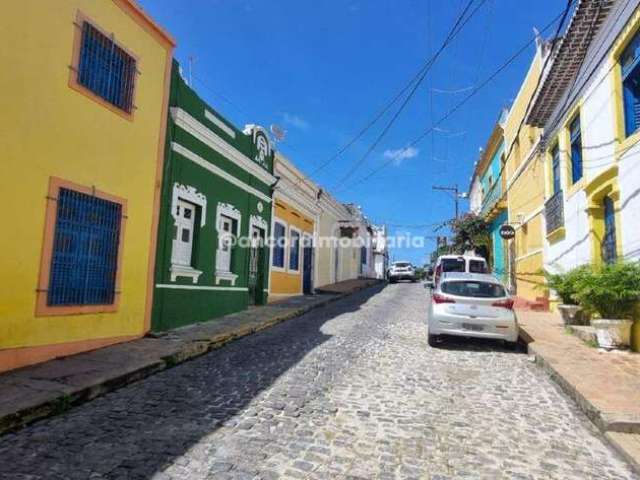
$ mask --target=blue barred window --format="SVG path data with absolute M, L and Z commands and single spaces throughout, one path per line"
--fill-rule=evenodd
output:
M 136 68 L 136 60 L 116 44 L 112 38 L 107 37 L 86 21 L 82 26 L 82 32 L 77 79 L 78 83 L 82 85 L 109 103 L 130 114 L 133 108 L 133 96 Z
M 57 215 L 55 227 L 47 302 L 49 306 L 105 305 L 114 303 L 117 265 L 123 205 L 72 190 L 61 188 L 58 195 L 57 206 Z
M 569 128 L 570 134 L 571 151 L 572 183 L 576 183 L 582 178 L 583 174 L 582 145 L 581 133 L 580 116 L 578 115 L 571 123 Z
M 625 131 L 627 136 L 631 135 L 640 128 L 640 33 L 637 33 L 623 52 L 620 58 L 620 62 L 622 70 L 623 93 L 625 124 Z

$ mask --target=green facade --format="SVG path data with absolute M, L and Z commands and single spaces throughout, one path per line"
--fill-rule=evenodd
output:
M 271 210 L 273 155 L 265 132 L 258 127 L 244 133 L 228 122 L 196 94 L 180 76 L 178 64 L 174 61 L 172 75 L 162 189 L 162 197 L 159 221 L 152 320 L 152 330 L 161 331 L 208 320 L 244 309 L 249 305 L 266 303 L 267 296 L 269 256 L 267 247 L 263 245 L 253 251 L 259 274 L 251 289 L 249 275 L 252 250 L 249 246 L 236 245 L 230 248 L 230 261 L 225 262 L 234 279 L 219 274 L 217 255 L 227 257 L 220 253 L 220 237 L 225 235 L 219 212 L 231 207 L 240 220 L 233 219 L 232 230 L 234 238 L 249 237 L 250 228 L 258 227 L 266 239 L 270 236 Z M 189 221 L 176 215 L 182 205 L 182 214 L 192 206 L 196 217 Z M 178 245 L 190 245 L 190 255 L 176 252 L 176 242 L 190 240 Z M 247 166 L 247 161 L 268 174 L 261 176 Z M 270 152 L 260 154 L 257 144 L 264 146 L 266 141 Z M 190 221 L 194 223 L 191 234 L 183 232 L 183 222 L 187 222 L 187 229 L 191 228 Z M 244 166 L 237 158 L 245 158 Z M 181 263 L 175 262 L 178 255 Z

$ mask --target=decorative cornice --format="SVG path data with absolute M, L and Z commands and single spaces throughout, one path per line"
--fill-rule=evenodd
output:
M 227 125 L 212 112 L 205 107 L 204 112 L 205 117 L 232 138 L 235 139 L 236 137 L 236 132 L 232 128 Z
M 276 177 L 274 176 L 257 163 L 245 155 L 236 148 L 228 143 L 214 132 L 201 123 L 184 110 L 178 107 L 171 107 L 171 115 L 176 125 L 228 159 L 233 162 L 238 166 L 268 185 L 272 185 L 276 181 Z
M 263 217 L 256 215 L 251 215 L 250 218 L 250 226 L 256 226 L 263 229 L 266 233 L 268 230 L 268 223 Z
M 222 178 L 230 183 L 255 196 L 266 202 L 271 202 L 271 198 L 262 192 L 247 184 L 233 176 L 219 167 L 209 162 L 203 158 L 179 144 L 175 142 L 172 142 L 172 150 L 176 152 L 212 173 Z
M 200 217 L 200 226 L 203 227 L 206 223 L 206 216 L 207 200 L 204 194 L 198 192 L 194 187 L 180 184 L 176 182 L 173 187 L 171 215 L 177 222 L 176 209 L 178 199 L 182 199 L 201 207 L 202 211 Z

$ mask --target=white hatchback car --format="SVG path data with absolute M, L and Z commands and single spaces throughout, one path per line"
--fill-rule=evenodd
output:
M 515 344 L 518 339 L 518 328 L 516 316 L 513 310 L 513 300 L 502 283 L 492 275 L 486 274 L 462 273 L 443 273 L 437 288 L 433 291 L 429 307 L 428 328 L 429 345 L 434 346 L 439 336 L 444 335 L 498 339 Z

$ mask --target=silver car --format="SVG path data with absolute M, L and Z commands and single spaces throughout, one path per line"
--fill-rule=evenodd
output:
M 487 274 L 463 273 L 443 273 L 437 288 L 433 290 L 429 307 L 428 328 L 429 344 L 433 346 L 437 343 L 439 336 L 444 335 L 498 339 L 514 344 L 518 341 L 518 328 L 516 316 L 513 310 L 513 300 L 502 283 L 494 276 Z

